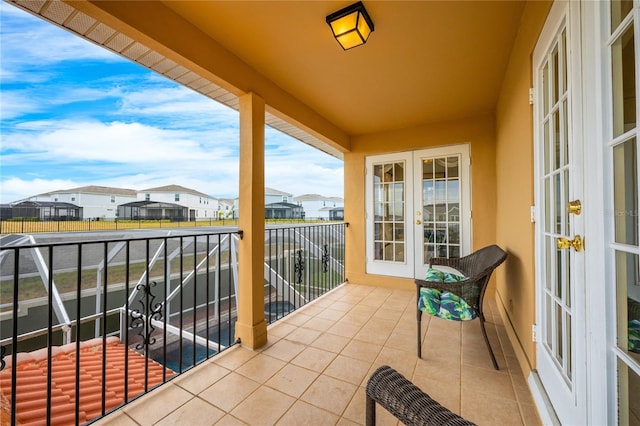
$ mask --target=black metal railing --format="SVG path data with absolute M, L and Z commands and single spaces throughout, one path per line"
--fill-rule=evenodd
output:
M 237 315 L 237 246 L 242 231 L 187 233 L 174 230 L 150 237 L 109 239 L 71 241 L 73 234 L 48 235 L 37 242 L 34 237 L 22 237 L 0 248 L 0 389 L 3 399 L 9 402 L 11 424 L 50 423 L 80 424 L 93 421 L 126 404 L 236 343 L 234 328 Z M 265 316 L 269 324 L 344 282 L 344 236 L 346 223 L 307 226 L 272 227 L 265 232 Z
M 54 220 L 42 220 L 35 218 L 13 218 L 11 219 L 0 219 L 0 235 L 13 234 L 32 234 L 41 233 L 74 232 L 109 231 L 135 229 L 156 229 L 189 228 L 220 226 L 238 226 L 238 218 L 212 218 L 193 220 L 155 219 L 134 219 L 130 220 L 114 219 Z M 269 225 L 284 224 L 308 224 L 332 222 L 336 223 L 340 221 L 330 221 L 325 218 L 309 218 L 302 219 L 298 218 L 276 219 L 265 219 L 265 224 Z
M 265 316 L 267 323 L 271 323 L 336 287 L 344 282 L 345 234 L 346 222 L 337 224 L 279 227 L 272 227 L 266 230 L 265 239 Z

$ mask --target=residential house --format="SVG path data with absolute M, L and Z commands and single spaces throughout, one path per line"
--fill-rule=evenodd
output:
M 135 190 L 122 188 L 108 187 L 93 185 L 89 185 L 70 189 L 54 191 L 33 196 L 28 198 L 29 201 L 38 201 L 61 202 L 73 204 L 82 208 L 82 215 L 79 219 L 92 220 L 112 220 L 117 217 L 118 205 L 123 204 L 137 200 L 137 195 Z
M 293 194 L 274 189 L 265 186 L 264 191 L 264 201 L 265 205 L 273 203 L 291 203 L 293 200 Z
M 16 0 L 14 4 L 239 111 L 240 129 L 240 227 L 237 336 L 247 348 L 265 346 L 269 332 L 262 317 L 264 256 L 264 125 L 272 126 L 344 161 L 347 287 L 369 286 L 413 290 L 415 277 L 422 277 L 434 252 L 458 257 L 496 242 L 510 254 L 489 288 L 487 303 L 494 303 L 513 350 L 507 361 L 519 363 L 543 423 L 578 424 L 639 424 L 640 357 L 633 339 L 637 320 L 635 307 L 640 299 L 640 249 L 638 153 L 638 69 L 640 9 L 639 1 L 586 1 L 364 2 L 375 27 L 365 45 L 344 51 L 336 42 L 324 18 L 348 4 L 344 2 L 233 2 L 123 1 L 35 2 Z M 444 211 L 458 210 L 459 218 L 424 222 L 424 208 L 445 202 Z M 441 229 L 457 237 L 435 242 L 425 241 L 425 229 Z M 498 397 L 474 404 L 504 414 Z M 440 385 L 463 390 L 469 383 Z M 382 225 L 392 232 L 375 232 Z M 481 394 L 494 390 L 486 385 Z
M 219 204 L 217 199 L 201 192 L 178 185 L 168 185 L 159 187 L 144 189 L 137 192 L 137 201 L 151 201 L 175 204 L 188 208 L 188 216 L 184 219 L 191 221 L 217 219 L 219 208 Z
M 330 219 L 331 210 L 337 208 L 344 206 L 344 200 L 339 197 L 328 197 L 317 194 L 304 194 L 293 198 L 293 202 L 301 205 L 304 209 L 306 219 L 322 219 L 326 220 Z

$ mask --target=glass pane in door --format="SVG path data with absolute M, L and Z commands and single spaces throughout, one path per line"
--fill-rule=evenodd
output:
M 448 156 L 422 159 L 422 206 L 423 228 L 422 237 L 423 241 L 424 265 L 429 264 L 431 257 L 459 257 L 461 252 L 460 229 L 460 210 L 461 202 L 460 179 L 460 156 Z
M 619 360 L 618 365 L 618 393 L 619 397 L 618 402 L 618 424 L 623 425 L 640 425 L 640 376 L 637 374 L 623 362 Z
M 374 182 L 373 186 L 374 236 L 374 259 L 397 262 L 405 262 L 405 234 L 404 230 L 405 212 L 405 163 L 401 161 L 373 165 L 373 172 Z
M 567 249 L 559 249 L 556 244 L 559 238 L 572 239 L 573 232 L 572 217 L 567 210 L 567 204 L 571 199 L 571 157 L 568 131 L 569 127 L 569 102 L 567 78 L 567 50 L 566 33 L 564 29 L 557 35 L 555 44 L 550 50 L 543 65 L 541 87 L 544 94 L 541 119 L 542 137 L 542 187 L 544 204 L 542 217 L 544 234 L 544 291 L 542 341 L 549 357 L 553 360 L 556 367 L 570 387 L 572 380 L 573 355 L 572 328 L 573 319 L 572 302 L 573 293 L 571 285 L 571 252 Z

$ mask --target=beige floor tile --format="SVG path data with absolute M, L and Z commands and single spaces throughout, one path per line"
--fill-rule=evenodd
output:
M 415 329 L 413 334 L 409 335 L 397 333 L 394 330 L 384 344 L 384 346 L 393 348 L 401 350 L 406 352 L 410 352 L 417 356 L 417 342 Z
M 301 326 L 307 322 L 312 319 L 312 317 L 301 312 L 294 312 L 294 313 L 286 316 L 283 320 L 285 323 L 296 326 Z
M 246 426 L 247 424 L 239 419 L 229 414 L 227 414 L 221 419 L 216 423 L 216 426 Z
M 344 412 L 342 417 L 359 424 L 365 424 L 366 417 L 365 414 L 365 408 L 366 392 L 365 387 L 360 386 L 356 391 Z
M 498 371 L 464 365 L 462 367 L 461 381 L 464 383 L 462 399 L 468 394 L 482 393 L 488 396 L 507 399 L 514 401 L 516 399 L 512 383 L 508 373 L 504 371 Z
M 226 414 L 217 408 L 199 398 L 195 397 L 161 420 L 155 425 L 164 426 L 173 425 L 208 426 L 213 425 Z
M 333 303 L 329 306 L 327 306 L 333 310 L 335 310 L 345 312 L 347 312 L 351 310 L 354 306 L 354 304 L 345 302 L 338 301 Z
M 481 393 L 474 393 L 472 397 L 465 397 L 465 393 L 463 388 L 463 395 L 461 401 L 461 416 L 468 420 L 473 422 L 480 426 L 507 425 L 514 426 L 523 425 L 518 405 L 515 401 L 506 399 L 492 397 Z
M 336 353 L 331 352 L 316 348 L 308 347 L 290 362 L 293 364 L 317 372 L 322 372 L 336 356 Z
M 315 318 L 329 319 L 327 320 L 337 321 L 341 319 L 345 314 L 345 311 L 337 310 L 329 308 L 328 308 L 323 311 L 317 314 Z
M 360 341 L 376 344 L 381 346 L 385 344 L 389 336 L 388 333 L 379 332 L 372 328 L 362 328 L 353 338 Z
M 277 425 L 284 426 L 297 426 L 304 425 L 315 426 L 334 425 L 339 421 L 339 416 L 327 411 L 309 404 L 302 401 L 297 401 L 277 423 Z
M 127 415 L 140 424 L 153 424 L 171 413 L 193 397 L 191 394 L 180 387 L 171 383 L 166 383 L 157 389 L 125 407 L 123 410 Z
M 309 304 L 300 309 L 300 313 L 302 313 L 309 316 L 314 317 L 325 310 L 321 307 L 317 306 L 313 304 Z
M 286 337 L 290 333 L 296 330 L 298 328 L 294 325 L 290 324 L 280 321 L 276 322 L 276 323 L 269 327 L 267 332 L 269 336 Z
M 291 340 L 287 339 L 283 339 L 277 342 L 262 352 L 264 354 L 272 357 L 277 358 L 283 361 L 289 361 L 299 354 L 299 353 L 307 347 L 303 344 Z
M 311 329 L 305 327 L 301 327 L 296 330 L 292 332 L 287 336 L 286 335 L 286 340 L 297 342 L 306 345 L 308 345 L 317 339 L 322 333 L 319 331 Z
M 264 383 L 278 371 L 287 363 L 281 360 L 261 353 L 250 360 L 237 369 L 236 372 L 248 378 L 260 383 Z
M 346 322 L 343 320 L 337 322 L 331 327 L 327 331 L 327 333 L 333 334 L 348 338 L 352 338 L 358 333 L 362 326 L 363 325 L 358 325 Z
M 319 318 L 316 317 L 312 320 L 305 323 L 305 327 L 313 329 L 322 332 L 324 332 L 330 328 L 334 325 L 336 321 L 327 319 Z
M 447 359 L 436 361 L 431 361 L 423 359 L 418 360 L 415 367 L 414 376 L 421 376 L 444 383 L 459 383 L 461 375 L 461 368 L 459 360 L 453 359 Z
M 350 339 L 342 336 L 331 334 L 328 332 L 319 336 L 315 341 L 310 344 L 310 346 L 332 352 L 339 353 L 350 341 Z
M 353 426 L 364 425 L 364 422 L 360 423 L 354 422 L 343 417 L 341 417 L 339 421 L 336 424 L 336 426 Z
M 228 349 L 213 358 L 214 362 L 230 370 L 234 370 L 239 367 L 252 358 L 257 355 L 257 352 L 251 350 L 243 347 L 239 345 L 233 347 Z
M 201 367 L 195 368 L 175 379 L 173 383 L 179 386 L 193 394 L 196 395 L 204 390 L 226 375 L 231 371 L 215 363 L 210 362 L 208 363 L 204 363 Z
M 231 411 L 234 407 L 259 387 L 258 383 L 234 372 L 232 372 L 198 395 L 206 401 L 218 407 L 227 412 Z
M 293 404 L 296 400 L 289 396 L 268 387 L 262 386 L 253 393 L 229 413 L 250 425 L 273 425 Z
M 369 362 L 373 362 L 381 351 L 382 346 L 370 343 L 355 340 L 350 341 L 342 351 L 341 354 L 349 357 Z
M 301 397 L 300 399 L 312 405 L 329 411 L 340 416 L 348 404 L 351 400 L 357 389 L 355 385 L 339 380 L 324 376 L 320 376 Z
M 383 347 L 375 361 L 379 364 L 388 365 L 395 369 L 409 379 L 413 376 L 416 365 L 417 359 L 416 355 L 412 352 L 408 352 L 389 347 Z
M 138 424 L 122 411 L 117 411 L 110 414 L 92 424 L 99 426 L 138 426 Z
M 360 385 L 370 368 L 370 363 L 340 355 L 338 355 L 324 371 L 322 374 L 335 378 L 346 381 L 355 385 Z
M 298 398 L 307 389 L 314 380 L 318 377 L 319 373 L 291 364 L 288 364 L 284 367 L 266 382 L 266 385 L 286 394 Z

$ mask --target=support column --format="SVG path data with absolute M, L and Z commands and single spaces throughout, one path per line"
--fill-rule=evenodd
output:
M 238 284 L 237 307 L 238 317 L 235 328 L 235 339 L 241 338 L 241 345 L 254 349 L 264 345 L 267 341 L 266 323 L 264 313 L 264 235 L 265 231 L 264 164 L 264 150 L 265 104 L 263 99 L 253 93 L 249 93 L 239 98 L 240 124 L 239 207 L 240 211 L 238 224 L 243 233 L 243 239 L 239 242 L 238 255 Z

